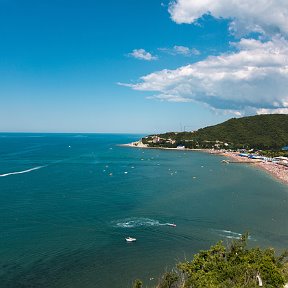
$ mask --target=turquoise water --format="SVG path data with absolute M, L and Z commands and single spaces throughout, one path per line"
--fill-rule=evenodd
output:
M 2 134 L 0 138 L 0 281 L 2 288 L 53 288 L 130 287 L 132 280 L 138 277 L 153 285 L 159 274 L 179 261 L 188 258 L 200 249 L 205 249 L 218 240 L 228 241 L 239 236 L 241 232 L 250 231 L 250 245 L 273 246 L 280 250 L 288 247 L 288 188 L 273 179 L 264 172 L 242 164 L 221 164 L 222 157 L 199 152 L 144 150 L 117 146 L 116 144 L 130 142 L 138 139 L 140 135 L 68 134 Z M 126 236 L 137 237 L 137 242 L 128 244 L 124 241 Z M 176 223 L 178 227 L 172 228 L 166 223 Z

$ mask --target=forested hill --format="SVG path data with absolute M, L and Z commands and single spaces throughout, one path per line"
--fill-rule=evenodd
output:
M 173 132 L 156 135 L 160 138 L 155 141 L 155 137 L 151 136 L 142 139 L 143 143 L 149 144 L 149 146 L 165 146 L 169 147 L 183 145 L 188 148 L 209 148 L 217 146 L 219 148 L 245 148 L 268 149 L 280 149 L 284 146 L 288 146 L 288 115 L 282 114 L 269 114 L 267 115 L 261 115 L 239 118 L 233 118 L 220 124 L 203 128 L 193 132 L 183 132 L 177 133 Z

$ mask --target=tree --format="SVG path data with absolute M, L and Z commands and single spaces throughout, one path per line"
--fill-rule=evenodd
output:
M 194 256 L 192 261 L 187 261 L 179 263 L 176 270 L 170 273 L 166 273 L 161 277 L 157 288 L 234 288 L 254 288 L 259 287 L 259 282 L 263 282 L 263 287 L 268 288 L 278 288 L 283 287 L 288 280 L 288 250 L 276 257 L 274 249 L 270 248 L 266 249 L 261 249 L 257 247 L 248 249 L 247 244 L 248 238 L 248 234 L 244 234 L 240 239 L 234 241 L 226 248 L 221 241 L 207 250 L 202 250 Z

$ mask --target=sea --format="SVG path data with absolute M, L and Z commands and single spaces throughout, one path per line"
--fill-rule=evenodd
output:
M 249 232 L 249 246 L 274 247 L 278 254 L 288 247 L 288 188 L 265 172 L 245 164 L 222 164 L 223 157 L 202 152 L 131 148 L 118 145 L 138 140 L 142 135 L 114 134 L 42 134 L 0 133 L 0 288 L 129 288 L 135 279 L 142 279 L 146 286 L 156 285 L 160 274 L 173 268 L 178 262 L 191 259 L 200 249 L 207 249 L 213 244 L 221 240 L 226 245 L 239 238 L 242 233 Z M 126 243 L 125 237 L 136 237 L 136 242 Z

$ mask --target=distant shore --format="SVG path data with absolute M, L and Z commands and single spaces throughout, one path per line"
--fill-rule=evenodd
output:
M 120 144 L 117 146 L 130 147 L 137 148 L 150 149 L 167 150 L 184 151 L 198 151 L 209 152 L 208 149 L 199 149 L 181 148 L 177 148 L 159 147 L 150 147 L 143 143 L 139 141 L 140 142 L 136 141 L 138 142 L 134 142 L 126 144 Z
M 223 150 L 221 151 L 210 149 L 200 149 L 178 148 L 154 147 L 149 147 L 145 144 L 140 141 L 136 141 L 138 142 L 134 142 L 126 144 L 121 144 L 120 146 L 137 148 L 148 149 L 172 150 L 179 151 L 198 151 L 226 157 L 230 159 L 235 163 L 239 163 L 250 164 L 259 169 L 265 171 L 276 179 L 283 183 L 288 185 L 288 167 L 283 165 L 271 162 L 264 161 L 257 159 L 250 159 L 244 158 L 238 155 L 240 153 L 227 151 Z M 226 161 L 227 165 L 232 162 Z

